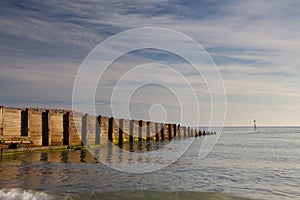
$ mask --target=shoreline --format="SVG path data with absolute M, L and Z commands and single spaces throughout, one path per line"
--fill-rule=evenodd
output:
M 48 146 L 36 147 L 32 147 L 26 148 L 28 147 L 23 147 L 15 149 L 1 149 L 0 158 L 4 158 L 12 155 L 16 155 L 28 153 L 32 153 L 47 152 L 52 152 L 57 151 L 55 152 L 66 151 L 82 150 L 86 150 L 86 146 L 79 146 L 70 148 L 69 146 L 65 145 L 61 146 Z

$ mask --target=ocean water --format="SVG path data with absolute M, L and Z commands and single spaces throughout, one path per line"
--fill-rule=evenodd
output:
M 121 172 L 107 166 L 98 161 L 87 151 L 75 151 L 30 153 L 5 157 L 0 160 L 0 199 L 136 199 L 248 199 L 300 199 L 300 127 L 259 127 L 256 131 L 252 128 L 238 127 L 226 127 L 212 151 L 204 158 L 198 158 L 199 149 L 204 137 L 195 138 L 190 148 L 176 161 L 163 169 L 151 172 L 138 174 Z M 218 137 L 213 135 L 208 137 Z

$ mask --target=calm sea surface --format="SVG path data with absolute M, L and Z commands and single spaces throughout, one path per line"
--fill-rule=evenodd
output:
M 191 147 L 177 161 L 163 169 L 149 173 L 136 174 L 121 172 L 110 168 L 94 159 L 88 151 L 72 151 L 40 153 L 31 153 L 6 157 L 0 160 L 0 199 L 173 199 L 285 199 L 300 199 L 300 127 L 290 127 L 260 127 L 255 131 L 251 128 L 230 128 L 225 128 L 216 145 L 209 155 L 202 159 L 198 158 L 199 147 L 204 137 L 196 138 Z

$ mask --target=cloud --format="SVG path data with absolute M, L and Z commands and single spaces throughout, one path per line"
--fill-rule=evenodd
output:
M 60 1 L 56 0 L 42 1 L 33 1 L 14 0 L 0 2 L 1 11 L 0 16 L 0 58 L 1 62 L 0 75 L 0 103 L 7 105 L 25 105 L 30 103 L 45 106 L 61 104 L 68 106 L 71 101 L 73 84 L 76 73 L 81 63 L 87 55 L 98 43 L 115 34 L 128 29 L 147 26 L 156 26 L 174 29 L 182 32 L 192 37 L 204 47 L 218 65 L 223 77 L 229 101 L 228 117 L 227 124 L 246 124 L 247 113 L 251 113 L 255 110 L 278 108 L 277 115 L 288 116 L 290 112 L 294 112 L 290 123 L 286 120 L 283 124 L 293 124 L 300 120 L 299 109 L 295 102 L 299 99 L 300 70 L 299 65 L 300 38 L 299 34 L 300 28 L 299 2 L 290 0 L 286 1 L 241 1 L 237 0 L 227 1 L 179 1 L 161 1 L 155 0 L 134 2 L 121 0 L 105 1 Z M 181 72 L 194 82 L 197 77 L 183 60 L 163 52 L 146 51 L 132 53 L 127 59 L 123 59 L 124 66 L 145 62 L 154 62 L 171 63 L 175 69 L 187 69 Z M 109 101 L 109 95 L 99 95 L 99 102 L 105 106 Z M 280 118 L 276 117 L 273 121 L 269 119 L 268 124 L 276 124 L 280 122 Z M 175 80 L 165 74 L 158 74 L 163 79 Z M 199 88 L 207 94 L 203 87 L 203 81 L 199 81 Z M 239 116 L 244 116 L 243 120 L 237 120 Z M 275 115 L 268 112 L 270 119 Z M 107 87 L 113 85 L 113 81 L 108 83 Z M 122 44 L 116 44 L 117 49 Z M 112 78 L 117 74 L 111 74 Z M 187 47 L 180 43 L 183 48 Z M 205 98 L 206 103 L 210 102 Z

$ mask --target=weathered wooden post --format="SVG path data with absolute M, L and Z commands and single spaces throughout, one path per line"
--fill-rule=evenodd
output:
M 124 123 L 123 125 L 124 120 L 123 119 L 119 119 L 119 126 L 118 130 L 119 128 L 119 133 L 118 144 L 121 145 L 122 145 L 123 141 L 123 135 Z
M 2 134 L 5 136 L 21 136 L 21 109 L 13 108 L 9 108 L 3 107 L 2 111 L 3 113 L 3 121 L 2 129 L 3 127 Z
M 125 142 L 129 142 L 130 132 L 130 120 L 124 119 L 123 122 L 123 143 Z
M 101 123 L 102 117 L 100 114 L 98 117 L 97 115 L 96 124 L 95 139 L 95 145 L 100 145 L 100 141 L 101 129 Z
M 107 117 L 101 116 L 100 127 L 100 145 L 107 145 L 108 141 L 108 132 L 109 122 L 109 118 Z
M 191 135 L 191 131 L 189 126 L 187 131 L 189 132 L 187 134 L 189 138 Z
M 69 146 L 73 147 L 74 146 L 79 146 L 81 145 L 81 141 L 82 125 L 82 115 L 78 113 L 73 113 L 71 111 L 68 115 L 69 119 L 68 118 L 69 124 Z
M 178 126 L 178 128 L 177 135 L 178 140 L 182 139 L 181 138 L 181 133 L 182 135 L 181 131 L 181 127 L 179 123 Z
M 160 129 L 161 141 L 164 141 L 164 125 L 162 122 L 160 125 Z
M 69 147 L 70 143 L 69 145 L 70 129 L 70 112 L 66 112 L 68 113 L 64 113 L 63 118 L 63 145 L 68 145 Z
M 87 140 L 86 139 L 88 128 L 88 114 L 86 114 L 82 116 L 82 128 L 81 137 L 82 145 L 86 145 Z
M 186 138 L 188 138 L 188 127 L 186 127 Z
M 54 146 L 59 146 L 63 145 L 63 113 L 59 110 L 51 110 L 49 117 L 49 124 L 50 134 L 49 134 L 51 138 L 51 145 Z
M 155 141 L 158 142 L 159 140 L 159 135 L 158 128 L 159 130 L 158 125 L 158 123 L 154 123 L 154 127 L 155 137 Z
M 142 141 L 143 137 L 142 138 L 143 126 L 143 121 L 141 120 L 139 120 L 139 124 L 138 135 L 138 141 Z
M 32 146 L 42 146 L 43 144 L 43 113 L 41 110 L 37 109 L 28 109 L 28 108 L 22 112 L 22 120 L 21 124 L 22 128 L 21 133 L 22 136 L 29 136 L 32 143 Z M 45 126 L 45 132 L 47 128 Z M 48 126 L 48 130 L 49 132 L 49 128 Z
M 184 125 L 183 130 L 183 136 L 185 140 L 186 137 L 186 127 Z
M 150 141 L 150 123 L 151 122 L 147 121 L 146 126 L 146 141 Z
M 86 145 L 95 145 L 96 139 L 97 120 L 97 116 L 93 115 L 87 115 L 87 122 L 86 141 Z
M 0 106 L 0 136 L 3 136 L 3 106 Z
M 111 142 L 113 142 L 113 123 L 114 119 L 112 116 L 110 119 L 109 117 L 108 130 L 108 140 Z
M 173 124 L 174 137 L 175 139 L 177 135 L 177 131 L 176 128 L 177 130 L 177 125 L 175 124 Z
M 172 140 L 172 129 L 171 131 L 172 125 L 170 124 L 168 124 L 168 139 L 171 140 Z
M 129 135 L 130 133 L 129 137 L 129 141 L 132 145 L 134 139 L 133 134 L 134 136 L 134 120 L 130 120 Z

